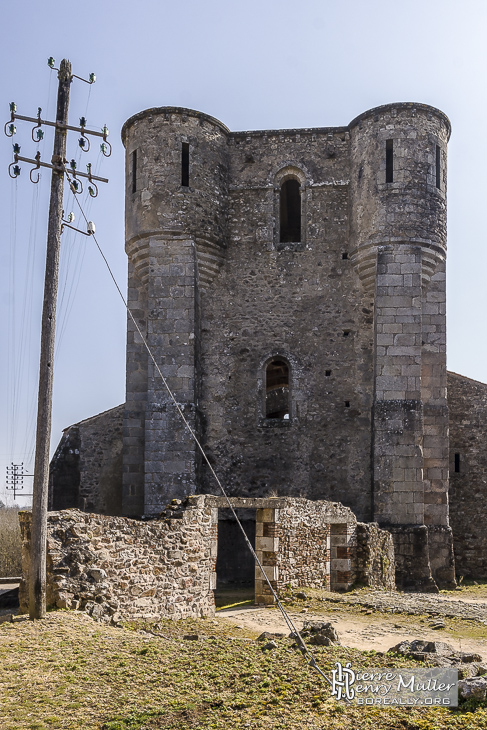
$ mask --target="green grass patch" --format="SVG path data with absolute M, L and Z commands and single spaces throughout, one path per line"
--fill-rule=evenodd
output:
M 4 730 L 48 729 L 119 730 L 184 730 L 258 728 L 269 730 L 339 730 L 371 728 L 379 730 L 484 730 L 487 726 L 487 704 L 465 704 L 457 711 L 442 709 L 385 709 L 348 706 L 331 698 L 329 687 L 319 675 L 307 666 L 289 639 L 279 639 L 277 649 L 265 653 L 261 644 L 229 627 L 222 621 L 204 620 L 132 622 L 121 629 L 97 624 L 85 615 L 62 611 L 50 615 L 43 621 L 16 621 L 11 629 L 0 629 L 0 727 Z M 338 660 L 358 668 L 418 666 L 416 662 L 401 657 L 338 647 L 312 647 L 318 664 L 329 677 Z M 184 640 L 184 635 L 197 633 L 200 638 L 196 641 Z

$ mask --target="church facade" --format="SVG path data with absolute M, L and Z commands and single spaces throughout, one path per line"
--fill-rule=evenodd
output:
M 172 499 L 219 491 L 195 441 L 174 404 L 165 382 L 230 496 L 252 498 L 297 497 L 343 503 L 362 522 L 376 522 L 393 534 L 398 570 L 415 555 L 424 570 L 423 586 L 453 587 L 455 576 L 449 509 L 450 450 L 446 358 L 446 298 L 445 287 L 447 150 L 451 124 L 442 112 L 424 104 L 398 103 L 371 109 L 343 127 L 233 132 L 211 116 L 188 109 L 165 107 L 146 110 L 128 120 L 121 131 L 126 151 L 126 250 L 128 257 L 128 305 L 136 323 L 128 317 L 126 403 L 101 417 L 109 424 L 90 452 L 103 447 L 105 477 L 79 442 L 79 463 L 87 464 L 72 497 L 77 504 L 63 504 L 63 447 L 53 462 L 51 507 L 80 506 L 84 488 L 90 509 L 129 516 L 157 516 Z M 137 330 L 143 334 L 158 366 L 152 360 Z M 85 422 L 98 429 L 96 417 Z

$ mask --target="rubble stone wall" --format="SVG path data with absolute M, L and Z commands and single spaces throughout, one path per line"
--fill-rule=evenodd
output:
M 423 592 L 439 592 L 432 575 L 429 551 L 428 529 L 425 525 L 413 526 L 395 526 L 388 527 L 393 537 L 396 563 L 396 585 L 401 590 L 417 590 Z
M 387 531 L 379 528 L 378 523 L 358 523 L 356 530 L 355 569 L 355 580 L 357 584 L 374 588 L 382 588 L 390 591 L 395 589 L 395 561 L 394 546 L 392 535 Z
M 313 502 L 303 499 L 285 500 L 286 505 L 279 512 L 276 534 L 279 540 L 279 549 L 278 558 L 279 574 L 278 587 L 289 585 L 294 588 L 298 585 L 335 590 L 346 589 L 354 582 L 354 553 L 356 526 L 356 519 L 351 510 L 337 503 L 319 501 Z
M 242 498 L 231 498 L 234 509 L 256 510 L 256 527 L 255 552 L 274 590 L 279 594 L 290 588 L 302 586 L 340 591 L 349 589 L 354 583 L 393 590 L 395 570 L 394 549 L 391 535 L 376 524 L 371 525 L 358 523 L 352 511 L 341 504 L 325 501 L 312 501 L 302 498 L 283 497 L 262 499 Z M 273 598 L 269 586 L 256 565 L 255 572 L 255 603 L 273 603 Z M 225 499 L 208 496 L 206 501 L 214 507 L 222 509 L 227 506 Z
M 212 509 L 205 506 L 204 498 L 200 497 L 191 501 L 187 508 L 175 517 L 144 522 L 127 518 L 88 514 L 75 510 L 48 513 L 47 594 L 48 607 L 82 609 L 99 620 L 116 622 L 122 618 L 155 618 L 161 616 L 177 618 L 206 616 L 214 614 L 213 579 L 216 556 L 213 547 L 216 541 L 216 524 L 212 522 Z M 29 566 L 31 512 L 21 512 L 20 519 L 23 545 L 22 550 L 23 579 L 20 590 L 20 613 L 28 611 L 27 587 Z
M 90 514 L 74 509 L 48 513 L 47 594 L 48 607 L 81 609 L 102 621 L 117 623 L 120 619 L 169 617 L 178 618 L 213 615 L 218 547 L 218 511 L 229 507 L 225 499 L 207 495 L 172 501 L 158 519 L 144 521 L 123 517 Z M 314 502 L 301 498 L 261 499 L 232 499 L 234 509 L 256 510 L 255 551 L 274 589 L 278 594 L 288 587 L 304 586 L 346 591 L 358 576 L 364 584 L 389 588 L 393 586 L 394 561 L 390 536 L 376 526 L 361 525 L 357 543 L 357 521 L 351 510 L 338 503 Z M 28 611 L 27 587 L 29 578 L 31 513 L 26 511 L 19 514 L 22 537 L 23 580 L 20 589 L 21 614 Z M 255 579 L 256 603 L 272 603 L 274 599 L 268 585 L 256 566 Z
M 487 578 L 487 532 L 485 528 L 487 521 L 487 385 L 454 373 L 448 373 L 448 394 L 450 417 L 450 524 L 452 529 L 456 569 L 457 576 L 464 576 L 470 578 Z
M 123 438 L 122 433 L 124 404 L 116 407 L 73 425 L 66 429 L 50 464 L 50 484 L 49 505 L 51 510 L 61 510 L 75 507 L 87 512 L 95 512 L 103 514 L 120 515 L 122 510 L 122 454 Z

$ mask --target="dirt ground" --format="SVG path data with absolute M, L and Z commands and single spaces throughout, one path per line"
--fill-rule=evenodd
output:
M 413 613 L 410 606 L 404 606 L 404 613 L 393 613 L 364 607 L 351 602 L 356 593 L 335 595 L 314 590 L 307 601 L 296 600 L 285 608 L 299 631 L 305 621 L 330 621 L 337 631 L 342 645 L 363 650 L 386 651 L 403 640 L 423 639 L 430 641 L 444 641 L 457 650 L 478 653 L 487 663 L 487 626 L 479 621 L 466 620 L 458 616 L 442 618 L 446 628 L 432 629 L 435 621 L 430 615 L 420 612 L 420 608 Z M 263 632 L 288 634 L 289 630 L 280 611 L 275 607 L 261 608 L 250 603 L 251 591 L 221 593 L 217 602 L 217 620 L 230 623 L 255 637 Z M 487 585 L 471 586 L 459 592 L 444 592 L 435 596 L 435 600 L 450 604 L 455 614 L 454 603 L 458 606 L 459 601 L 470 607 L 477 606 L 487 610 Z M 0 585 L 0 594 L 18 585 Z M 15 609 L 0 609 L 0 614 L 16 613 Z M 406 600 L 397 593 L 397 605 Z M 367 592 L 361 591 L 361 595 L 367 602 Z M 339 596 L 340 602 L 335 602 Z
M 479 621 L 465 620 L 458 616 L 442 618 L 446 628 L 432 629 L 437 621 L 430 616 L 419 612 L 412 615 L 410 610 L 403 613 L 391 613 L 342 602 L 338 604 L 321 597 L 315 596 L 307 602 L 297 601 L 291 606 L 286 606 L 286 610 L 298 629 L 302 628 L 304 621 L 330 621 L 337 631 L 342 645 L 364 650 L 386 651 L 401 641 L 405 640 L 422 639 L 430 641 L 444 641 L 458 650 L 478 653 L 487 662 L 487 626 Z M 276 607 L 264 608 L 242 603 L 227 608 L 223 607 L 217 610 L 217 618 L 256 634 L 266 631 L 273 633 L 290 633 L 280 612 Z M 474 604 L 487 608 L 487 595 L 462 596 L 461 600 L 470 606 Z M 459 600 L 459 594 L 448 595 L 441 594 L 436 597 L 440 602 Z M 398 594 L 398 603 L 401 604 L 401 594 Z

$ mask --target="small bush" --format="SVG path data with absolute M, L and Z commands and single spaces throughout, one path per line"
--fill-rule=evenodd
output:
M 21 537 L 18 516 L 19 510 L 17 507 L 7 508 L 0 508 L 0 577 L 4 577 L 17 576 L 21 575 Z

